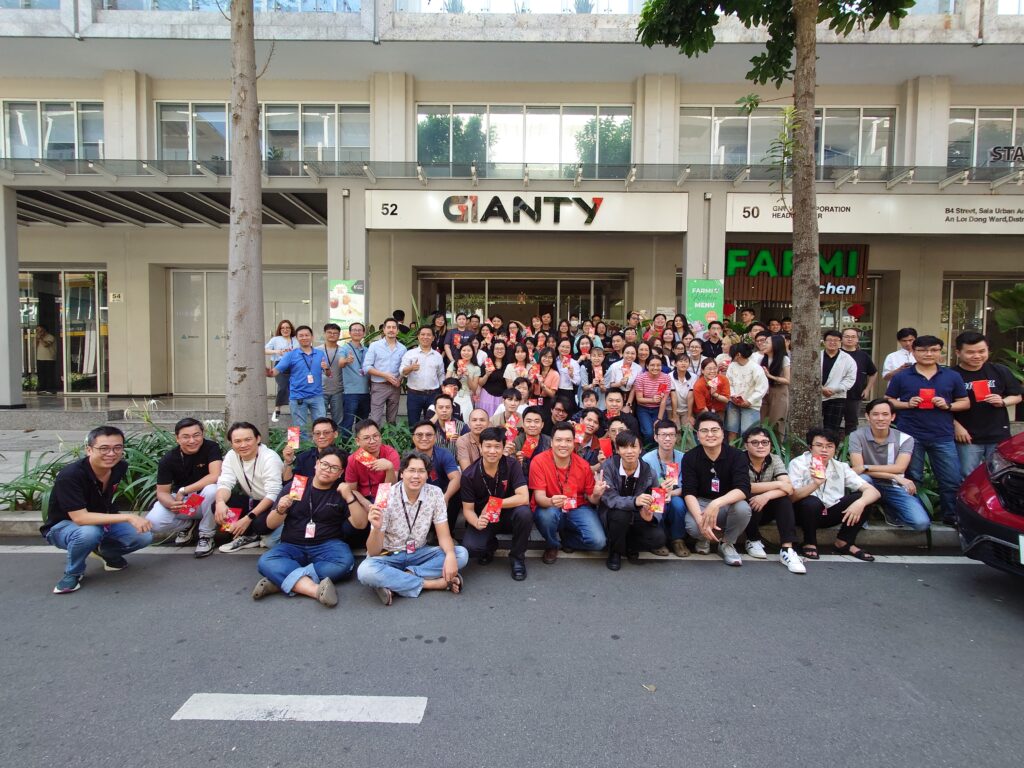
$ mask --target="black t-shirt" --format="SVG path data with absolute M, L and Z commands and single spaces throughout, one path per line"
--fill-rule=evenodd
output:
M 450 346 L 454 357 L 458 358 L 458 350 L 462 345 L 471 341 L 475 334 L 468 328 L 464 330 L 452 329 L 448 331 L 445 336 L 444 342 L 446 346 Z
M 863 349 L 859 348 L 851 352 L 847 352 L 855 361 L 857 369 L 855 384 L 847 393 L 847 400 L 862 400 L 868 377 L 875 375 L 878 371 L 871 358 Z
M 60 522 L 70 519 L 70 512 L 84 509 L 88 512 L 106 514 L 116 514 L 120 511 L 113 498 L 119 483 L 128 471 L 127 461 L 122 461 L 113 467 L 105 489 L 100 483 L 86 457 L 65 466 L 56 476 L 50 498 L 45 523 L 39 528 L 44 537 L 50 528 Z
M 460 490 L 461 502 L 474 504 L 474 510 L 478 514 L 483 510 L 488 500 L 492 495 L 503 499 L 513 496 L 518 488 L 527 485 L 527 479 L 518 461 L 502 455 L 499 461 L 496 475 L 493 477 L 486 474 L 483 469 L 482 459 L 478 459 L 463 472 Z
M 978 402 L 974 381 L 987 381 L 990 392 L 1004 397 L 1021 394 L 1021 386 L 1006 366 L 999 364 L 987 362 L 977 371 L 966 371 L 958 365 L 951 368 L 962 377 L 967 387 L 968 396 L 971 404 L 968 410 L 954 413 L 954 417 L 970 434 L 974 442 L 987 444 L 998 443 L 1010 437 L 1009 413 L 1007 407 L 1000 408 L 984 402 Z
M 157 485 L 170 485 L 172 493 L 183 487 L 190 485 L 198 481 L 209 473 L 209 463 L 216 461 L 222 461 L 223 457 L 220 447 L 217 443 L 209 439 L 205 439 L 196 454 L 186 454 L 179 448 L 174 448 L 160 459 L 157 470 Z
M 834 366 L 839 358 L 841 352 L 837 352 L 836 356 L 830 356 L 826 351 L 822 356 L 822 365 L 821 380 L 823 385 L 828 379 Z
M 704 356 L 707 357 L 714 358 L 723 353 L 723 345 L 721 340 L 714 342 L 707 339 L 701 342 Z
M 750 496 L 751 488 L 748 470 L 749 463 L 746 453 L 724 444 L 717 459 L 713 462 L 707 455 L 703 446 L 699 445 L 684 454 L 681 471 L 682 477 L 681 489 L 684 496 L 691 495 L 701 498 L 712 499 L 720 497 L 735 489 L 742 490 L 746 498 Z M 713 481 L 718 478 L 718 491 L 713 490 Z
M 320 455 L 319 449 L 314 446 L 294 456 L 293 475 L 301 475 L 307 477 L 311 482 L 312 478 L 316 471 L 316 465 L 319 461 Z M 333 482 L 335 488 L 343 481 L 348 460 L 348 454 L 341 451 L 342 471 Z
M 290 544 L 304 546 L 320 544 L 331 539 L 340 539 L 342 535 L 343 525 L 350 515 L 349 508 L 335 488 L 324 490 L 315 488 L 310 478 L 302 499 L 294 502 L 289 509 L 284 521 L 281 541 Z M 311 519 L 315 524 L 315 535 L 311 538 L 305 538 L 306 528 Z M 278 500 L 289 494 L 292 482 L 288 481 L 283 487 Z

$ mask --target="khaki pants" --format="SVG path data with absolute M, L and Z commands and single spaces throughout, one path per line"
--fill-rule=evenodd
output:
M 386 422 L 393 424 L 397 421 L 400 397 L 400 389 L 385 382 L 370 382 L 370 412 L 369 417 L 380 425 Z

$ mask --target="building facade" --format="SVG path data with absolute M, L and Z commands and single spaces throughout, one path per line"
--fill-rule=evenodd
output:
M 257 56 L 268 65 L 258 84 L 264 172 L 264 297 L 267 337 L 281 318 L 322 327 L 343 284 L 360 295 L 363 318 L 376 325 L 395 308 L 452 314 L 462 310 L 526 319 L 542 310 L 623 319 L 627 310 L 679 311 L 690 279 L 725 279 L 727 303 L 754 306 L 761 318 L 782 317 L 788 308 L 786 183 L 772 155 L 792 89 L 754 88 L 742 79 L 764 35 L 726 22 L 713 52 L 696 60 L 634 44 L 637 3 L 477 0 L 437 4 L 413 0 L 261 2 L 257 2 Z M 229 26 L 212 1 L 0 2 L 0 188 L 5 308 L 0 335 L 10 374 L 0 381 L 0 406 L 18 407 L 36 369 L 34 327 L 41 322 L 56 335 L 61 390 L 138 396 L 222 393 L 230 173 Z M 898 30 L 858 31 L 845 41 L 819 30 L 818 189 L 823 262 L 822 326 L 858 325 L 878 361 L 895 346 L 895 330 L 908 325 L 949 339 L 966 327 L 986 330 L 1003 346 L 1020 348 L 1021 340 L 996 330 L 988 293 L 1024 280 L 1024 90 L 1017 65 L 1024 50 L 1024 6 L 1010 1 L 920 2 Z M 736 101 L 756 90 L 762 107 L 746 116 Z

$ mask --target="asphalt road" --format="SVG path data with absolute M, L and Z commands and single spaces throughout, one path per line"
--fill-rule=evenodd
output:
M 1024 582 L 982 566 L 819 562 L 798 578 L 774 561 L 730 569 L 719 563 L 649 562 L 610 574 L 598 560 L 563 560 L 549 567 L 532 558 L 527 582 L 512 583 L 504 563 L 469 567 L 463 596 L 435 593 L 386 608 L 356 582 L 339 587 L 341 605 L 330 611 L 307 599 L 274 596 L 255 604 L 248 595 L 257 577 L 252 556 L 132 556 L 128 571 L 105 574 L 93 560 L 81 591 L 64 597 L 49 594 L 64 564 L 57 554 L 0 554 L 0 619 L 3 731 L 0 767 L 39 766 L 403 766 L 776 766 L 814 763 L 829 766 L 1005 766 L 1019 764 L 1024 625 Z M 428 696 L 425 716 L 419 725 L 171 720 L 178 708 L 196 692 Z

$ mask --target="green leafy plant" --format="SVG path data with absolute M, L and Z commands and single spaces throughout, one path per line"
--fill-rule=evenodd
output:
M 1024 283 L 1017 283 L 1013 288 L 999 291 L 995 291 L 990 294 L 989 298 L 997 308 L 994 314 L 994 320 L 1002 333 L 1014 333 L 1019 341 L 1024 329 Z M 1003 349 L 1002 353 L 1005 360 L 1011 364 L 1011 370 L 1019 380 L 1024 381 L 1024 355 L 1014 349 Z

